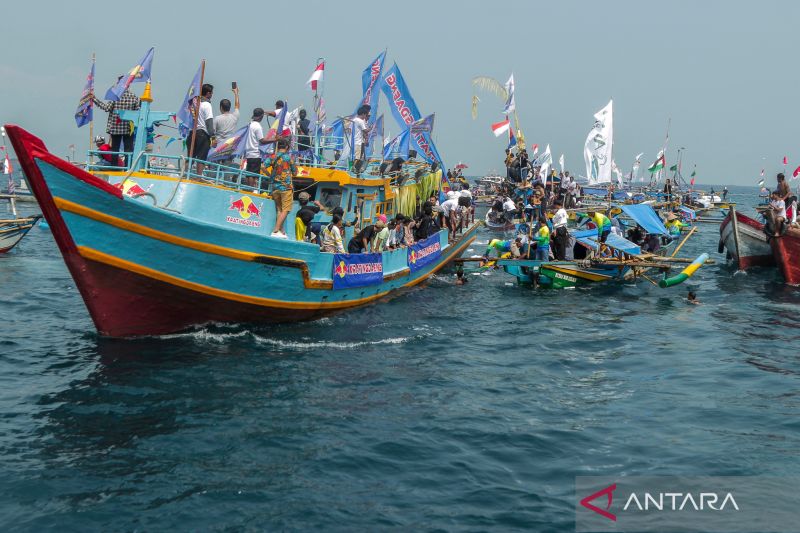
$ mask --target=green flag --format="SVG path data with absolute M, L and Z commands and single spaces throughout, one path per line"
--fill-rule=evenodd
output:
M 691 177 L 695 177 L 696 173 L 696 172 L 694 169 L 690 176 Z
M 677 164 L 672 166 L 671 166 L 669 170 L 672 171 L 677 171 Z

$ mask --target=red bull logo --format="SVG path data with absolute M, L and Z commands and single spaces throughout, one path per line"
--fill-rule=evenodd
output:
M 409 261 L 411 264 L 415 264 L 417 260 L 417 255 L 416 251 L 411 250 L 409 257 Z
M 122 190 L 123 194 L 129 196 L 133 197 L 137 197 L 148 192 L 137 183 L 134 180 L 128 179 L 115 185 L 113 186 L 121 190 Z
M 255 204 L 249 196 L 243 196 L 236 200 L 231 200 L 228 210 L 237 212 L 240 217 L 226 216 L 226 222 L 253 227 L 260 227 L 261 224 L 259 220 L 255 220 L 261 218 L 261 208 Z M 252 216 L 253 220 L 250 220 Z
M 339 276 L 340 278 L 344 278 L 347 274 L 347 267 L 344 261 L 340 261 L 338 265 L 335 268 L 335 275 Z

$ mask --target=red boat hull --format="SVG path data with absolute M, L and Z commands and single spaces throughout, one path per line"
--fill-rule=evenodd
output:
M 775 260 L 784 277 L 787 284 L 794 285 L 800 285 L 800 230 L 796 229 L 790 229 L 785 235 L 771 239 L 771 245 Z

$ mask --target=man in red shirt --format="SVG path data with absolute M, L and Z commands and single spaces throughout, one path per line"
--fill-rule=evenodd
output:
M 106 154 L 100 154 L 101 160 L 101 164 L 108 166 L 113 166 L 113 157 L 111 154 L 112 148 L 105 140 L 103 136 L 96 136 L 95 139 L 95 143 L 99 152 L 109 152 Z

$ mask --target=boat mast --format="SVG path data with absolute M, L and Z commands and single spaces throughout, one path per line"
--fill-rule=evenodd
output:
M 319 149 L 319 129 L 321 123 L 319 119 L 319 103 L 323 97 L 324 93 L 324 80 L 325 76 L 323 75 L 321 79 L 317 80 L 317 84 L 314 93 L 315 128 L 313 143 L 313 148 L 314 158 L 312 159 L 319 161 L 321 158 L 321 152 Z M 325 61 L 324 57 L 319 57 L 315 66 L 315 69 L 320 63 Z
M 89 145 L 87 153 L 91 153 L 94 144 L 93 127 L 93 118 L 94 112 L 91 113 L 91 118 L 89 122 Z M 95 72 L 94 66 L 96 57 L 95 52 L 93 52 L 91 60 L 92 62 L 91 73 Z M 93 156 L 89 155 L 87 158 L 87 166 L 93 164 Z M 94 98 L 94 79 L 92 79 L 92 93 L 89 98 Z M 92 106 L 94 106 L 93 101 L 90 101 Z

